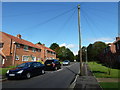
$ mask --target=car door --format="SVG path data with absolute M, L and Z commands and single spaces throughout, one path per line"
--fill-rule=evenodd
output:
M 39 71 L 38 67 L 37 62 L 34 62 L 32 65 L 32 71 L 33 75 L 37 75 L 38 73 L 38 69 Z
M 41 72 L 43 68 L 42 69 L 42 64 L 38 62 L 37 63 L 37 72 L 40 73 L 41 73 Z

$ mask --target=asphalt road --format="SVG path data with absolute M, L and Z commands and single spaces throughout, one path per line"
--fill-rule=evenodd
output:
M 73 81 L 76 75 L 77 73 L 78 75 L 79 69 L 79 63 L 72 63 L 71 65 L 67 66 L 62 66 L 62 68 L 56 71 L 45 71 L 47 72 L 43 75 L 39 75 L 31 78 L 32 79 L 17 80 L 9 80 L 5 81 L 2 83 L 2 87 L 3 89 L 6 88 L 69 88 L 70 85 Z

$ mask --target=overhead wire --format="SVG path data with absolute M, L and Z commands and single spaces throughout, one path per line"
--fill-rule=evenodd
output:
M 96 39 L 97 37 L 93 30 L 92 31 L 92 28 L 91 24 L 90 24 L 87 16 L 85 15 L 83 10 L 81 8 L 81 13 L 84 14 L 80 16 L 83 16 L 84 20 L 85 20 L 87 25 L 89 25 L 87 26 L 91 28 L 91 29 L 88 30 L 91 30 L 92 33 L 91 34 L 95 36 Z
M 73 8 L 66 11 L 62 13 L 51 18 L 40 23 L 36 25 L 30 27 L 24 30 L 26 30 L 33 29 L 34 27 L 34 29 L 43 25 L 51 21 L 55 20 L 55 19 L 64 15 L 70 12 L 76 8 L 74 6 Z
M 90 23 L 94 25 L 95 28 L 96 26 L 96 30 L 99 30 L 99 34 L 106 36 L 104 32 L 103 34 L 103 31 L 99 28 L 97 27 L 96 23 L 94 23 L 93 19 L 91 19 L 87 13 L 83 10 L 82 10 L 85 14 L 86 18 L 87 16 L 90 22 L 91 21 Z
M 64 29 L 70 21 L 74 15 L 76 11 L 76 8 L 73 12 L 63 24 L 59 30 L 56 35 L 57 35 L 58 38 L 59 36 L 63 31 Z

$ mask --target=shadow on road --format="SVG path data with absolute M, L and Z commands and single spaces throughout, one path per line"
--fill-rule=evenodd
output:
M 76 75 L 77 75 L 79 74 L 75 72 L 67 67 L 65 68 L 67 69 Z

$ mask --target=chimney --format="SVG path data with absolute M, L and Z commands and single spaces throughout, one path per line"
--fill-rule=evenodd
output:
M 21 35 L 19 34 L 18 33 L 17 38 L 21 39 Z
M 42 44 L 42 46 L 45 46 L 45 44 Z

